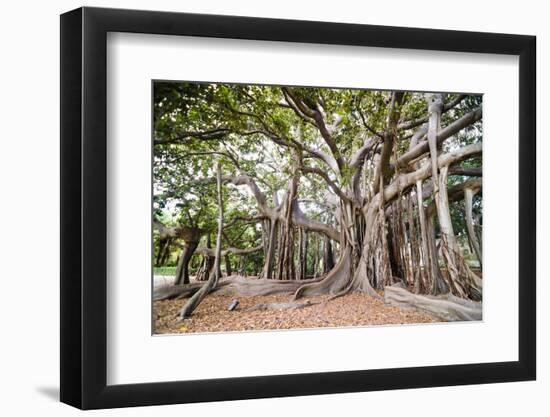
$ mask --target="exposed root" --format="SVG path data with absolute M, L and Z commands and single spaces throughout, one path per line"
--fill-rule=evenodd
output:
M 349 285 L 351 265 L 351 249 L 347 248 L 336 265 L 321 281 L 309 283 L 300 286 L 296 291 L 294 295 L 294 301 L 304 296 L 318 295 L 323 294 L 333 294 L 338 293 L 344 289 Z
M 468 275 L 470 282 L 470 298 L 473 300 L 477 301 L 481 301 L 482 299 L 482 286 L 483 288 L 482 280 L 472 271 L 468 268 Z
M 255 279 L 245 278 L 241 276 L 232 276 L 220 279 L 216 287 L 210 292 L 222 295 L 249 296 L 259 296 L 283 294 L 291 294 L 306 283 L 312 283 L 319 282 L 322 278 L 309 280 L 287 280 Z M 202 282 L 196 282 L 181 286 L 177 286 L 173 285 L 155 288 L 153 297 L 154 301 L 173 299 L 181 299 L 190 297 L 200 289 L 205 284 Z
M 482 319 L 482 305 L 480 303 L 457 297 L 451 294 L 447 294 L 442 296 L 426 296 L 414 294 L 402 288 L 386 286 L 384 298 L 386 303 L 397 306 L 412 308 L 432 315 L 446 321 L 477 321 Z
M 153 295 L 153 300 L 155 301 L 166 300 L 190 297 L 204 285 L 204 282 L 193 282 L 193 283 L 182 285 L 166 285 L 154 288 Z
M 382 298 L 375 290 L 370 283 L 367 273 L 367 267 L 365 259 L 363 254 L 360 260 L 349 289 L 349 290 L 353 290 L 368 294 L 369 295 L 374 298 L 381 300 Z

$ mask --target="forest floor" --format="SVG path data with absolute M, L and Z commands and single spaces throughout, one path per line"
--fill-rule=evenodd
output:
M 329 296 L 315 296 L 303 298 L 300 302 L 310 301 L 313 305 L 304 308 L 289 310 L 270 310 L 242 311 L 263 303 L 287 303 L 292 301 L 292 295 L 241 297 L 211 294 L 207 296 L 197 308 L 191 317 L 183 321 L 178 320 L 177 314 L 187 300 L 167 300 L 154 302 L 154 334 L 215 332 L 309 328 L 361 326 L 403 324 L 428 323 L 441 321 L 429 315 L 388 305 L 365 294 L 353 293 L 326 302 Z M 228 307 L 234 299 L 239 299 L 239 306 L 233 311 L 228 311 Z

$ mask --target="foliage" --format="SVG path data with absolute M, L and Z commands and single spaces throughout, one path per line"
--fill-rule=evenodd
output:
M 391 110 L 392 91 L 322 88 L 308 88 L 210 83 L 172 82 L 154 82 L 154 118 L 153 205 L 155 218 L 169 226 L 185 225 L 203 230 L 200 246 L 206 246 L 209 235 L 215 236 L 217 208 L 213 166 L 219 163 L 225 176 L 247 175 L 253 178 L 262 192 L 268 197 L 267 206 L 273 207 L 284 198 L 290 180 L 300 168 L 321 169 L 340 190 L 349 190 L 354 176 L 349 162 L 368 137 L 376 139 L 375 151 L 365 162 L 365 170 L 361 178 L 365 184 L 374 176 L 374 158 L 380 153 Z M 224 247 L 253 248 L 262 242 L 262 223 L 252 220 L 259 215 L 258 204 L 246 189 L 226 183 L 224 187 L 224 207 L 226 223 L 233 225 L 224 230 Z M 335 211 L 339 198 L 323 177 L 312 173 L 299 175 L 299 204 L 302 211 L 311 219 L 334 225 L 338 222 Z M 396 131 L 396 143 L 390 160 L 391 164 L 408 151 L 412 134 L 426 121 L 426 102 L 423 93 L 405 92 L 402 103 L 396 105 L 400 122 L 420 121 L 411 128 Z M 482 140 L 482 124 L 478 121 L 446 141 L 442 149 L 447 152 Z M 447 125 L 482 105 L 482 96 L 470 95 L 442 116 L 442 124 Z M 306 109 L 313 109 L 321 114 L 331 136 L 330 141 L 325 138 L 314 117 L 296 109 L 293 102 L 302 102 Z M 453 225 L 458 236 L 465 233 L 462 203 L 455 203 L 451 210 Z M 257 273 L 263 261 L 263 254 L 259 252 L 248 256 L 247 273 Z M 344 161 L 337 169 L 328 166 L 325 160 L 314 155 L 318 151 Z M 462 167 L 481 167 L 481 157 L 462 161 Z M 465 181 L 465 176 L 449 175 L 449 186 Z M 481 200 L 475 199 L 474 215 L 481 217 Z M 230 254 L 231 264 L 238 265 L 242 259 Z M 457 93 L 446 96 L 447 103 L 457 99 Z

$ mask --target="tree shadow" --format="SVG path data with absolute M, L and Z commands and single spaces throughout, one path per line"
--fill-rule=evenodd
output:
M 59 387 L 55 386 L 48 386 L 44 387 L 36 387 L 36 391 L 46 397 L 57 402 L 58 400 L 59 402 L 60 392 Z

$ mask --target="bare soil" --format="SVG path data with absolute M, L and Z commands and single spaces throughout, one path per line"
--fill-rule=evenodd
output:
M 300 302 L 322 303 L 294 310 L 242 311 L 262 303 L 287 303 L 292 301 L 292 296 L 286 295 L 247 297 L 237 298 L 240 302 L 236 310 L 228 311 L 229 306 L 236 297 L 214 294 L 208 295 L 198 307 L 190 318 L 180 321 L 177 315 L 186 300 L 167 300 L 154 302 L 154 334 L 218 332 L 310 328 L 361 326 L 401 324 L 431 323 L 441 321 L 431 316 L 414 311 L 388 305 L 365 294 L 353 293 L 324 303 L 330 296 L 314 296 L 302 298 Z

